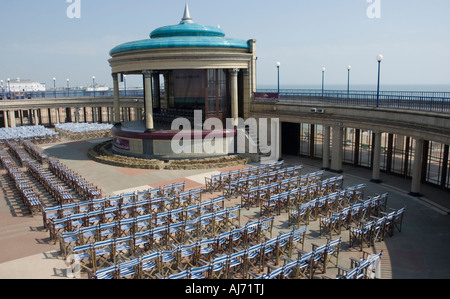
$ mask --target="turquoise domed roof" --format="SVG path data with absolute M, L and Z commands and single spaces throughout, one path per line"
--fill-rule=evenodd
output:
M 249 49 L 250 47 L 248 42 L 243 40 L 226 38 L 224 32 L 218 27 L 205 26 L 194 23 L 191 19 L 187 5 L 186 6 L 184 16 L 180 24 L 161 27 L 155 30 L 150 33 L 150 39 L 136 41 L 125 43 L 114 48 L 110 51 L 110 55 L 139 50 L 173 48 L 196 47 L 227 48 L 232 48 Z
M 225 33 L 220 29 L 216 27 L 205 26 L 194 23 L 180 23 L 180 24 L 162 27 L 155 30 L 150 34 L 150 38 L 180 37 L 185 36 L 198 36 L 219 37 L 225 37 Z

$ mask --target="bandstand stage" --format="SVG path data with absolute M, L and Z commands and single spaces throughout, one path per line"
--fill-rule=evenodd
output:
M 236 130 L 239 118 L 248 118 L 251 103 L 256 87 L 256 69 L 255 40 L 244 40 L 227 38 L 221 28 L 201 25 L 193 22 L 187 4 L 180 24 L 160 27 L 150 33 L 150 38 L 121 44 L 110 51 L 110 62 L 114 86 L 114 138 L 112 150 L 117 154 L 149 159 L 182 159 L 212 157 L 234 154 Z M 129 122 L 122 122 L 120 118 L 120 105 L 119 82 L 125 76 L 142 76 L 144 84 L 144 107 L 142 115 L 138 116 L 139 121 Z M 201 111 L 201 123 L 212 118 L 220 120 L 223 125 L 220 129 L 206 130 L 194 125 L 194 110 Z M 171 126 L 174 119 L 186 119 L 192 126 L 193 130 L 182 130 Z M 185 141 L 182 149 L 174 150 L 173 143 L 174 137 Z M 222 146 L 204 146 L 212 140 Z M 230 120 L 234 129 L 223 129 Z

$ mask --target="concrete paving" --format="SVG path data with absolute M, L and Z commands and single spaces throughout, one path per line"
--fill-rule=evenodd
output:
M 422 188 L 423 198 L 416 198 L 408 195 L 410 183 L 405 179 L 382 173 L 382 184 L 375 184 L 370 182 L 371 171 L 367 169 L 344 166 L 344 188 L 361 183 L 367 183 L 365 197 L 389 192 L 388 208 L 396 209 L 406 206 L 406 211 L 401 232 L 396 232 L 393 237 L 387 237 L 384 242 L 376 242 L 374 247 L 364 249 L 374 254 L 383 250 L 380 275 L 381 279 L 441 279 L 450 278 L 450 259 L 447 254 L 450 243 L 450 218 L 448 214 L 450 206 L 450 193 L 428 186 Z M 0 206 L 0 278 L 59 279 L 67 278 L 67 264 L 59 255 L 59 246 L 49 242 L 49 234 L 43 229 L 41 215 L 32 217 L 27 214 L 7 178 L 2 171 Z M 160 170 L 144 170 L 115 167 L 94 162 L 87 157 L 87 149 L 102 140 L 91 140 L 41 145 L 51 156 L 56 157 L 64 164 L 90 182 L 102 189 L 105 195 L 115 195 L 126 191 L 141 190 L 148 188 L 161 186 L 175 182 L 185 181 L 187 189 L 203 187 L 204 178 L 229 169 L 188 170 L 178 171 Z M 339 264 L 347 268 L 350 262 L 349 258 L 362 256 L 358 249 L 348 247 L 348 230 L 341 233 L 343 240 Z M 304 165 L 304 174 L 321 169 L 321 162 L 317 160 L 285 156 L 285 165 Z M 312 242 L 322 244 L 327 241 L 325 237 L 320 236 L 317 222 L 312 222 L 308 227 L 304 251 L 310 250 Z M 277 236 L 279 232 L 287 231 L 293 229 L 287 223 L 287 213 L 282 213 L 275 221 L 273 236 Z M 255 219 L 259 217 L 259 207 L 242 211 L 241 224 L 245 224 L 248 219 Z M 226 200 L 226 206 L 232 206 L 239 203 L 239 199 Z M 327 275 L 334 276 L 337 270 L 332 268 Z M 337 176 L 333 173 L 326 172 L 325 177 Z M 218 194 L 204 194 L 212 198 Z M 233 168 L 241 168 L 246 166 L 238 166 Z

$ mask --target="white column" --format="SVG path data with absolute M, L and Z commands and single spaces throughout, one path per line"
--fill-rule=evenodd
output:
M 416 139 L 415 151 L 414 162 L 412 172 L 412 182 L 410 195 L 417 196 L 421 196 L 420 191 L 421 182 L 422 170 L 422 162 L 423 150 L 424 140 L 422 139 Z
M 234 121 L 234 125 L 237 126 L 238 124 L 238 111 L 239 113 L 238 106 L 238 77 L 239 69 L 232 69 L 231 72 L 231 117 L 232 117 Z
M 154 129 L 153 117 L 152 88 L 152 73 L 150 70 L 146 70 L 143 72 L 144 78 L 144 83 L 145 105 L 145 109 L 146 131 L 153 131 Z
M 10 121 L 11 128 L 15 128 L 16 126 L 15 111 L 9 111 Z
M 380 176 L 380 171 L 381 151 L 381 132 L 374 132 L 375 136 L 375 141 L 373 147 L 374 147 L 373 164 L 373 169 L 371 182 L 377 183 L 381 183 Z
M 4 119 L 4 127 L 7 128 L 9 127 L 8 116 L 8 111 L 4 110 L 6 111 L 3 111 Z
M 120 101 L 119 86 L 119 82 L 118 75 L 119 74 L 116 73 L 112 74 L 113 79 L 114 97 L 114 123 L 115 125 L 119 125 L 121 123 L 120 114 Z
M 331 128 L 328 126 L 324 126 L 324 134 L 323 153 L 323 168 L 324 170 L 328 170 L 330 167 L 330 144 Z
M 340 126 L 334 126 L 332 127 L 333 133 L 332 151 L 331 164 L 331 171 L 340 173 L 344 170 L 342 170 L 343 150 L 343 128 Z
M 38 113 L 36 109 L 33 110 L 33 114 L 34 120 L 33 125 L 37 126 L 38 124 L 39 126 L 39 120 Z
M 60 122 L 60 110 L 59 108 L 55 108 L 56 120 L 56 124 L 59 124 Z

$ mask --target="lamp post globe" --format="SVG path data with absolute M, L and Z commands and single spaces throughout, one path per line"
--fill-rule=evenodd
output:
M 92 77 L 93 81 L 93 95 L 95 98 L 95 76 Z
M 382 54 L 378 54 L 376 58 L 378 62 L 378 75 L 377 92 L 377 98 L 376 107 L 379 107 L 379 97 L 380 81 L 380 72 L 381 62 L 383 59 L 384 58 Z
M 54 96 L 56 99 L 56 79 L 57 78 L 53 77 L 54 87 Z
M 347 89 L 347 101 L 349 97 L 350 81 L 350 72 L 352 68 L 351 65 L 348 65 L 347 68 L 348 72 L 348 76 Z

